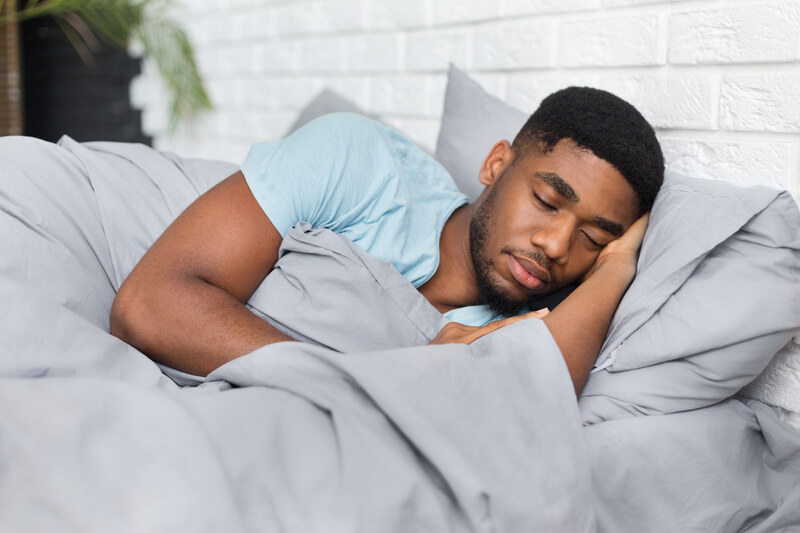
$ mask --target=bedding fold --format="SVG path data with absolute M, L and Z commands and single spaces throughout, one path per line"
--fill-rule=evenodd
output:
M 724 183 L 669 174 L 654 206 L 648 231 L 641 251 L 637 276 L 618 308 L 596 366 L 580 401 L 585 424 L 645 414 L 664 414 L 706 407 L 732 396 L 759 375 L 800 327 L 800 215 L 789 193 L 763 187 L 740 188 Z

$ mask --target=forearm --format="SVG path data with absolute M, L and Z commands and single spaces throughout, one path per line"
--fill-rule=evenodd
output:
M 562 353 L 575 388 L 576 394 L 580 393 L 586 382 L 604 341 L 612 318 L 635 273 L 635 265 L 621 262 L 617 263 L 610 262 L 600 267 L 567 298 L 543 319 Z
M 123 285 L 112 307 L 111 322 L 111 333 L 139 349 L 156 361 L 185 372 L 204 376 L 231 360 L 262 346 L 276 342 L 293 340 L 252 313 L 240 302 L 226 291 L 197 278 L 187 276 L 173 280 L 136 286 L 135 282 Z

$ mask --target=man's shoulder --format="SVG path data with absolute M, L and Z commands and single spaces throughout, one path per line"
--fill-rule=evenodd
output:
M 297 131 L 312 131 L 316 133 L 330 135 L 335 138 L 346 139 L 354 137 L 364 140 L 377 140 L 392 131 L 386 125 L 363 115 L 351 112 L 336 112 L 323 115 L 309 122 Z

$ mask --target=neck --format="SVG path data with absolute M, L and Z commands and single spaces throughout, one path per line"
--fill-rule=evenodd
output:
M 439 246 L 440 259 L 438 268 L 434 274 L 419 290 L 441 314 L 456 308 L 476 304 L 478 296 L 477 284 L 470 252 L 469 226 L 474 205 L 470 204 L 456 210 L 446 222 L 440 237 Z

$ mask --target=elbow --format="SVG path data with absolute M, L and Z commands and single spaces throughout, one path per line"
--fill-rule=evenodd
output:
M 141 339 L 143 335 L 144 320 L 147 315 L 144 310 L 145 306 L 141 293 L 132 288 L 129 284 L 123 283 L 114 300 L 111 308 L 109 322 L 109 331 L 112 335 L 137 348 L 141 349 Z

